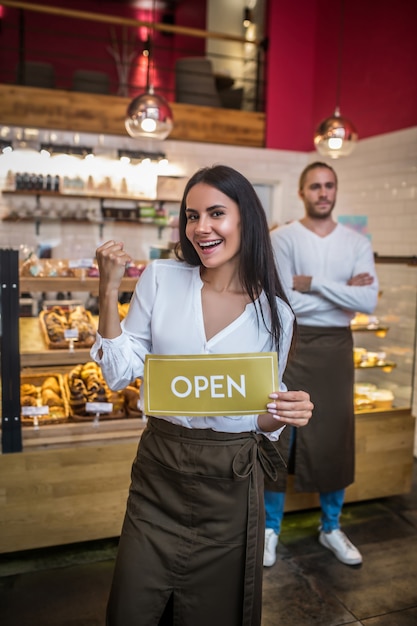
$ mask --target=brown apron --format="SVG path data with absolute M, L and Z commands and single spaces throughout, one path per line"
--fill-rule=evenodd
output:
M 281 453 L 287 461 L 290 473 L 294 474 L 294 484 L 297 491 L 322 493 L 343 489 L 354 481 L 354 426 L 353 386 L 354 380 L 353 347 L 352 335 L 350 328 L 327 328 L 299 326 L 296 351 L 295 355 L 288 364 L 284 376 L 284 380 L 289 390 L 304 390 L 309 392 L 314 406 L 313 415 L 308 425 L 295 430 L 295 443 L 291 449 L 291 458 L 288 459 L 291 429 L 287 427 L 281 436 L 279 443 Z M 277 482 L 266 479 L 265 488 L 272 491 L 285 491 L 286 473 L 279 469 Z
M 119 546 L 107 615 L 107 626 L 156 626 L 167 623 L 178 626 L 259 626 L 261 622 L 264 526 L 263 483 L 265 472 L 274 480 L 281 460 L 273 444 L 264 436 L 254 433 L 222 433 L 209 430 L 187 429 L 156 418 L 150 418 L 140 441 L 137 456 L 133 464 L 128 503 Z M 160 621 L 167 603 L 173 599 L 170 622 Z

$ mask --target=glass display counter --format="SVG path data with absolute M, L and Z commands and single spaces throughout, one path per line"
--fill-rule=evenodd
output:
M 0 515 L 0 552 L 11 551 L 114 536 L 120 531 L 130 477 L 130 468 L 145 421 L 139 417 L 125 419 L 93 420 L 78 422 L 66 420 L 60 423 L 19 427 L 22 445 L 16 454 L 0 454 L 0 489 L 5 495 Z M 354 334 L 355 349 L 364 350 L 371 360 L 361 360 L 356 369 L 356 391 L 371 387 L 388 392 L 391 400 L 389 405 L 380 402 L 364 408 L 359 407 L 356 414 L 356 482 L 347 489 L 346 501 L 350 502 L 407 493 L 411 486 L 415 421 L 411 410 L 414 382 L 417 278 L 416 268 L 407 264 L 377 264 L 380 287 L 380 298 L 369 329 L 356 327 Z M 13 347 L 19 358 L 21 377 L 33 374 L 65 374 L 76 365 L 84 363 L 89 359 L 89 350 L 51 350 L 46 347 L 37 317 L 20 318 L 20 344 Z M 317 494 L 294 493 L 290 477 L 286 508 L 289 512 L 319 506 Z M 55 278 L 24 278 L 19 287 L 26 292 L 57 291 Z M 77 281 L 76 292 L 85 288 L 92 293 L 97 289 L 98 279 L 91 278 L 87 281 Z M 135 281 L 130 281 L 122 290 L 133 290 Z M 8 331 L 3 322 L 3 338 Z

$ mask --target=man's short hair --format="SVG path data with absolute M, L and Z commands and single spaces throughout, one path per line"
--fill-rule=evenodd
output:
M 314 169 L 321 168 L 325 168 L 329 169 L 333 173 L 335 177 L 336 187 L 338 182 L 337 175 L 334 169 L 326 163 L 317 161 L 312 163 L 311 163 L 305 167 L 300 176 L 299 181 L 299 192 L 303 189 L 308 172 Z

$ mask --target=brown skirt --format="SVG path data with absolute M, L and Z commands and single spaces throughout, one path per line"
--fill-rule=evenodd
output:
M 209 430 L 193 430 L 174 425 L 162 419 L 150 418 L 141 438 L 132 470 L 132 479 L 108 606 L 107 626 L 156 626 L 167 623 L 177 626 L 259 626 L 261 621 L 264 525 L 263 485 L 265 471 L 274 479 L 279 460 L 275 447 L 266 437 L 253 433 L 220 433 Z M 161 620 L 168 603 L 173 605 L 169 621 Z
M 349 328 L 327 328 L 299 326 L 296 351 L 295 355 L 289 362 L 284 375 L 284 380 L 288 389 L 308 391 L 314 404 L 313 415 L 308 425 L 295 430 L 295 442 L 291 449 L 291 459 L 289 455 L 291 429 L 285 429 L 279 443 L 281 453 L 287 461 L 290 473 L 294 473 L 294 484 L 297 491 L 322 493 L 343 489 L 354 481 L 354 427 L 353 385 L 354 381 L 353 346 L 352 334 Z M 266 489 L 276 491 L 285 491 L 286 473 L 280 470 L 277 481 L 266 480 Z

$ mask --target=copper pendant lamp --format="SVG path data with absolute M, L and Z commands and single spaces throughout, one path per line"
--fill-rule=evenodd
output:
M 315 131 L 314 140 L 315 148 L 321 155 L 335 159 L 341 157 L 350 155 L 355 148 L 358 138 L 358 134 L 355 127 L 351 121 L 341 115 L 339 106 L 340 94 L 341 71 L 344 28 L 344 0 L 341 0 L 339 47 L 337 77 L 336 108 L 333 115 L 327 118 L 320 123 Z
M 128 134 L 134 138 L 153 138 L 161 140 L 165 139 L 170 133 L 173 127 L 173 117 L 171 109 L 167 101 L 161 96 L 155 93 L 150 77 L 154 62 L 152 52 L 154 32 L 152 28 L 152 35 L 149 39 L 149 43 L 147 59 L 147 77 L 146 92 L 133 99 L 128 106 L 125 121 L 125 127 Z M 155 23 L 155 0 L 153 1 L 153 23 Z

